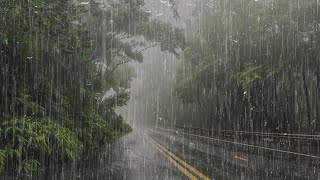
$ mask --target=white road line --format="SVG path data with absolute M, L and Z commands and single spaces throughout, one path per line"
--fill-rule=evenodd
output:
M 181 134 L 203 138 L 210 139 L 212 140 L 224 142 L 234 144 L 250 147 L 257 148 L 261 149 L 274 151 L 284 153 L 297 155 L 302 156 L 309 157 L 313 158 L 320 159 L 320 156 L 309 155 L 307 154 L 300 153 L 289 151 L 282 150 L 269 148 L 260 146 L 253 145 L 247 144 L 231 141 L 220 139 L 209 137 L 198 135 L 186 133 L 179 131 L 177 131 Z M 157 127 L 157 128 L 162 129 L 173 132 L 173 130 L 162 128 Z
M 237 134 L 244 134 L 265 135 L 265 136 L 272 135 L 280 135 L 278 136 L 274 136 L 277 137 L 288 137 L 292 136 L 297 137 L 316 137 L 313 139 L 319 139 L 320 137 L 320 135 L 301 134 L 292 134 L 276 133 L 267 133 L 257 132 L 245 131 L 241 131 L 225 130 L 212 129 L 198 128 L 201 130 L 210 131 L 227 132 L 235 132 Z M 183 127 L 186 128 L 191 128 L 196 130 L 195 128 L 188 126 Z M 178 127 L 180 128 L 181 127 L 182 129 L 182 126 Z

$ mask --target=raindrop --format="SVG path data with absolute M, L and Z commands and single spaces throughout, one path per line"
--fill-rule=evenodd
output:
M 82 2 L 79 4 L 84 5 L 88 5 L 89 4 L 89 0 L 88 2 Z
M 160 2 L 164 4 L 168 2 L 167 0 L 160 0 Z

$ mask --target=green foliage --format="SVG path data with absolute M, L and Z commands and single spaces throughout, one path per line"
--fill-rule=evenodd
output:
M 36 104 L 33 100 L 32 102 L 32 96 L 21 93 L 19 98 L 18 96 L 17 98 L 16 98 L 18 102 L 18 104 L 19 104 L 28 111 L 32 112 L 33 113 L 38 113 L 44 115 L 45 113 L 45 108 L 41 106 L 37 103 Z
M 41 154 L 49 155 L 52 153 L 63 152 L 68 159 L 75 160 L 79 155 L 82 147 L 81 143 L 77 138 L 73 132 L 67 128 L 47 118 L 40 119 L 23 118 L 19 119 L 14 119 L 5 121 L 2 125 L 3 128 L 6 133 L 6 137 L 7 141 L 2 145 L 6 149 L 2 149 L 2 153 L 4 153 L 6 157 L 18 160 L 23 159 L 19 164 L 17 172 L 28 172 L 36 169 L 36 167 L 40 164 L 39 159 L 31 159 L 36 157 L 30 156 L 28 154 L 37 152 Z M 52 146 L 51 142 L 55 142 L 57 146 Z
M 36 169 L 39 163 L 43 163 L 40 155 L 59 157 L 62 162 L 66 159 L 76 159 L 84 152 L 110 141 L 120 133 L 128 132 L 132 129 L 115 113 L 115 109 L 126 104 L 129 99 L 130 82 L 134 74 L 133 69 L 127 64 L 132 61 L 143 62 L 143 51 L 154 46 L 160 46 L 163 51 L 171 52 L 178 56 L 178 50 L 184 48 L 184 36 L 183 31 L 168 24 L 150 19 L 149 15 L 145 10 L 143 0 L 125 1 L 118 1 L 111 3 L 109 8 L 102 8 L 96 1 L 89 0 L 89 4 L 84 4 L 77 0 L 57 0 L 53 1 L 43 0 L 23 0 L 19 1 L 3 0 L 0 3 L 0 62 L 1 66 L 0 81 L 0 87 L 5 90 L 0 92 L 0 97 L 5 97 L 5 101 L 0 101 L 0 121 L 2 125 L 2 140 L 0 144 L 4 156 L 0 155 L 0 164 L 3 156 L 9 167 L 5 167 L 6 171 L 14 170 L 21 173 Z M 112 88 L 116 91 L 116 95 L 103 100 L 105 93 Z
M 130 96 L 129 92 L 125 90 L 121 90 L 121 91 L 110 97 L 106 99 L 105 98 L 104 104 L 106 107 L 111 108 L 115 108 L 120 107 L 126 105 L 127 101 L 129 100 Z
M 264 67 L 260 66 L 256 66 L 258 67 L 250 67 L 246 69 L 245 70 L 238 73 L 235 77 L 237 81 L 242 87 L 244 89 L 246 89 L 254 82 L 261 79 L 261 75 L 260 77 L 258 70 L 259 71 Z
M 24 173 L 31 172 L 37 169 L 38 165 L 40 165 L 39 161 L 32 159 L 25 159 L 19 164 L 18 168 L 18 172 L 19 174 Z
M 0 173 L 2 173 L 4 169 L 5 165 L 6 155 L 6 151 L 1 149 L 0 150 Z
M 184 53 L 182 66 L 178 71 L 175 94 L 182 100 L 186 100 L 185 104 L 195 112 L 199 112 L 200 116 L 208 119 L 203 126 L 215 126 L 219 124 L 219 128 L 244 130 L 249 131 L 262 131 L 302 133 L 319 132 L 320 126 L 316 121 L 320 116 L 318 112 L 319 106 L 318 87 L 314 86 L 319 80 L 319 52 L 317 48 L 319 44 L 319 27 L 315 25 L 319 22 L 319 14 L 316 10 L 320 5 L 315 1 L 292 1 L 288 0 L 270 1 L 238 0 L 212 1 L 213 5 L 195 8 L 194 28 L 188 30 L 195 33 L 191 34 Z M 192 113 L 187 110 L 183 123 L 185 119 L 190 117 Z M 197 121 L 198 118 L 192 120 Z
M 121 133 L 127 133 L 132 131 L 132 128 L 126 123 L 125 122 L 123 118 L 124 117 L 118 116 L 118 118 L 116 120 L 116 125 L 115 130 Z
M 80 131 L 81 136 L 81 140 L 91 148 L 95 148 L 106 142 L 109 142 L 113 137 L 113 131 L 109 125 L 98 113 L 94 112 L 82 112 L 83 122 L 83 127 L 77 131 Z
M 155 20 L 151 22 L 144 22 L 138 25 L 137 29 L 137 33 L 143 35 L 147 40 L 151 41 L 155 41 L 160 43 L 161 50 L 170 52 L 178 56 L 179 54 L 177 50 L 180 48 L 181 49 L 185 49 L 185 38 L 182 30 L 177 28 L 172 27 L 170 24 Z

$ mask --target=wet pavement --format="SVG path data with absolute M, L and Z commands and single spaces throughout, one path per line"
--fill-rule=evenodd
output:
M 65 179 L 70 180 L 74 179 L 85 180 L 120 180 L 124 179 L 133 180 L 173 180 L 188 179 L 185 175 L 154 147 L 152 146 L 151 142 L 147 139 L 145 131 L 134 130 L 133 132 L 128 134 L 101 148 L 100 152 L 86 157 L 83 157 L 80 162 L 75 163 L 72 165 L 62 166 L 57 169 L 57 167 L 53 167 L 45 172 L 41 172 L 37 175 L 33 175 L 30 179 L 47 179 L 56 180 Z
M 136 130 L 131 133 L 126 135 L 106 146 L 97 157 L 90 157 L 82 163 L 80 163 L 85 165 L 74 171 L 67 171 L 62 179 L 84 179 L 82 180 L 95 179 L 100 180 L 107 179 L 118 180 L 122 179 L 135 180 L 163 180 L 186 179 L 186 176 L 160 153 L 151 143 L 146 137 L 146 133 L 143 131 Z M 69 173 L 71 172 L 77 172 L 75 173 Z
M 100 152 L 83 158 L 78 162 L 72 165 L 58 166 L 58 169 L 53 168 L 48 172 L 32 176 L 30 179 L 74 179 L 89 180 L 93 179 L 100 180 L 120 180 L 124 179 L 133 180 L 171 180 L 190 179 L 177 166 L 170 162 L 169 158 L 159 151 L 156 147 L 146 136 L 149 136 L 164 148 L 172 153 L 211 179 L 220 179 L 224 180 L 233 179 L 239 180 L 246 179 L 258 180 L 259 179 L 306 179 L 310 180 L 315 179 L 320 179 L 320 169 L 319 162 L 311 158 L 294 158 L 285 154 L 263 151 L 265 150 L 254 149 L 233 144 L 215 141 L 203 138 L 184 135 L 175 130 L 169 131 L 165 131 L 158 128 L 151 130 L 147 127 L 148 131 L 135 129 L 132 133 L 128 134 L 101 148 Z M 196 176 L 196 174 L 192 172 L 182 163 L 179 164 Z
M 109 165 L 106 170 L 108 171 L 109 179 L 124 179 L 135 180 L 164 179 L 168 180 L 175 179 L 186 179 L 186 177 L 172 164 L 154 147 L 152 145 L 145 135 L 145 132 L 140 131 L 136 131 L 123 137 L 117 141 L 110 145 L 115 147 L 111 152 L 108 161 Z
M 208 176 L 213 179 L 271 179 L 320 179 L 320 165 L 318 160 L 311 158 L 304 158 L 297 156 L 289 155 L 285 153 L 281 153 L 254 148 L 250 148 L 223 142 L 218 142 L 213 140 L 190 136 L 182 134 L 175 130 L 167 131 L 159 128 L 150 132 L 151 136 L 157 141 L 172 152 L 177 154 L 187 162 Z

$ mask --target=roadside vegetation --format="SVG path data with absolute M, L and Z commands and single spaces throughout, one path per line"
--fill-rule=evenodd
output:
M 169 52 L 178 55 L 177 50 L 184 47 L 184 36 L 181 30 L 172 27 L 168 24 L 152 20 L 145 8 L 143 0 L 134 0 L 106 1 L 103 5 L 93 1 L 49 0 L 1 0 L 0 5 L 0 105 L 0 172 L 12 176 L 21 176 L 26 175 L 38 169 L 48 167 L 52 164 L 71 162 L 109 142 L 114 138 L 131 131 L 131 128 L 120 115 L 116 114 L 116 108 L 126 105 L 130 95 L 129 91 L 131 79 L 134 75 L 134 70 L 129 66 L 130 62 L 143 62 L 142 52 L 150 47 L 159 46 L 162 51 Z
M 187 45 L 183 58 L 183 62 L 178 71 L 177 81 L 174 94 L 182 101 L 180 106 L 185 108 L 178 119 L 176 124 L 189 124 L 216 129 L 241 130 L 259 132 L 271 132 L 316 134 L 320 132 L 320 81 L 319 40 L 320 36 L 319 5 L 318 1 L 301 1 L 279 0 L 274 1 L 248 0 L 239 0 L 223 1 L 203 1 L 195 9 L 193 25 L 188 28 Z

